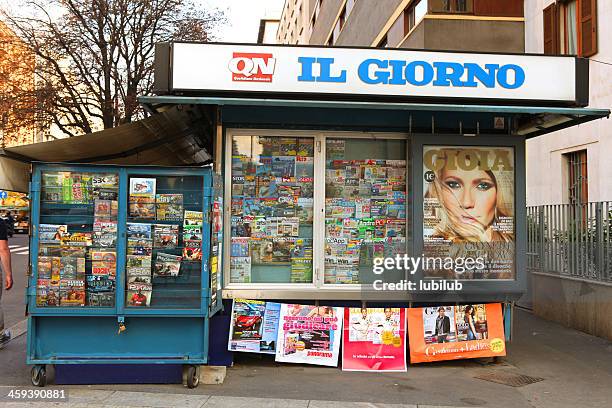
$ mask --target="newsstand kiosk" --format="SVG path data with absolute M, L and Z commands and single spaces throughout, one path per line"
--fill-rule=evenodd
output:
M 32 365 L 32 384 L 44 387 L 46 380 L 46 365 L 87 364 L 167 364 L 183 366 L 183 382 L 191 388 L 199 384 L 199 366 L 208 362 L 209 316 L 221 306 L 220 279 L 218 274 L 220 229 L 215 230 L 211 240 L 211 224 L 219 206 L 220 181 L 210 168 L 160 167 L 34 163 L 31 184 L 32 211 L 31 260 L 32 270 L 28 292 L 29 311 L 27 349 L 27 363 Z
M 203 112 L 215 122 L 214 158 L 216 170 L 225 176 L 223 299 L 252 299 L 356 307 L 369 303 L 393 307 L 505 303 L 506 335 L 510 335 L 511 305 L 527 291 L 526 139 L 608 116 L 610 110 L 589 108 L 589 60 L 568 56 L 481 53 L 378 48 L 196 43 L 166 43 L 156 47 L 155 86 L 157 95 L 138 98 L 149 112 L 164 112 L 171 108 Z M 374 260 L 406 255 L 424 260 L 451 258 L 458 268 L 442 267 L 386 270 L 382 276 L 375 273 Z M 408 280 L 424 283 L 418 290 L 371 290 L 380 278 L 392 284 Z M 458 262 L 472 257 L 484 259 L 477 269 L 468 271 Z M 461 281 L 462 290 L 447 289 L 440 280 Z

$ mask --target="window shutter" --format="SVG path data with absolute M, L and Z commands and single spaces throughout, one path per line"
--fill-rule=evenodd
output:
M 556 3 L 553 3 L 543 10 L 543 25 L 544 31 L 543 35 L 544 41 L 544 54 L 559 54 L 559 41 L 558 18 L 557 7 Z
M 587 57 L 591 56 L 597 53 L 597 0 L 580 0 L 580 22 L 581 46 L 582 56 Z

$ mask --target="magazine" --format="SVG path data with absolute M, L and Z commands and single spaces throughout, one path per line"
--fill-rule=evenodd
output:
M 202 242 L 198 240 L 199 241 L 184 241 L 183 254 L 183 260 L 188 261 L 201 261 L 202 257 L 202 249 L 201 251 Z
M 155 219 L 156 215 L 156 209 L 154 203 L 130 202 L 129 207 L 129 216 L 133 218 L 150 219 Z
M 78 279 L 66 279 L 62 278 L 60 281 L 60 306 L 64 307 L 67 306 L 85 306 L 85 284 L 84 280 Z
M 253 352 L 271 354 L 275 354 L 279 320 L 280 308 L 280 303 L 241 299 L 234 299 L 232 310 L 231 324 L 229 337 L 228 350 L 233 351 Z
M 104 218 L 108 219 L 117 217 L 118 209 L 118 202 L 114 200 L 94 199 L 94 216 L 97 218 Z
M 316 306 L 293 304 L 282 304 L 281 308 L 276 351 L 276 361 L 281 362 L 315 364 L 329 366 L 337 366 L 340 348 L 340 340 L 342 332 L 343 314 L 343 307 Z
M 61 279 L 79 279 L 85 275 L 85 258 L 78 258 L 70 256 L 62 256 L 60 259 L 60 275 Z
M 44 256 L 39 256 L 38 259 L 38 279 L 49 279 L 51 278 L 52 270 L 52 257 Z
M 154 276 L 163 277 L 174 276 L 178 276 L 180 271 L 182 256 L 158 252 L 157 254 L 153 272 Z
M 61 238 L 61 244 L 67 246 L 89 247 L 93 245 L 93 232 L 74 232 L 72 233 L 68 233 L 64 234 Z
M 86 291 L 89 293 L 115 292 L 115 280 L 113 277 L 106 275 L 86 275 L 86 284 L 87 282 Z
M 116 255 L 115 251 L 104 251 L 100 250 L 91 252 L 92 268 L 92 275 L 105 275 L 114 276 L 116 272 Z
M 127 291 L 126 300 L 127 306 L 144 307 L 150 306 L 152 293 L 152 285 L 145 283 L 127 283 Z
M 87 302 L 88 306 L 103 307 L 111 307 L 115 306 L 115 296 L 114 292 L 99 292 L 101 293 L 93 292 L 87 292 Z
M 230 257 L 230 281 L 233 283 L 251 283 L 251 257 Z
M 342 356 L 342 370 L 347 371 L 398 371 L 403 372 L 407 370 L 406 347 L 406 309 L 400 308 L 345 308 L 344 315 L 344 326 Z
M 130 191 L 129 189 L 130 201 L 132 197 L 144 197 L 149 199 L 154 203 L 156 192 L 156 178 L 130 178 Z
M 127 263 L 126 267 L 128 276 L 132 276 L 136 275 L 140 276 L 149 275 L 151 274 L 151 256 L 141 255 L 127 255 Z
M 43 279 L 39 278 L 37 281 L 36 296 L 36 306 L 47 306 L 47 299 L 50 283 L 50 279 Z
M 152 239 L 152 225 L 144 223 L 127 223 L 127 234 L 128 240 L 133 238 L 134 239 Z
M 179 221 L 182 220 L 183 214 L 183 194 L 156 194 L 156 216 L 157 220 Z
M 61 244 L 63 236 L 67 234 L 67 225 L 49 224 L 40 224 L 38 228 L 39 234 L 39 242 L 42 244 Z
M 170 249 L 174 248 L 178 245 L 179 225 L 173 224 L 155 224 L 153 230 L 153 248 L 161 248 Z
M 117 229 L 117 221 L 102 221 L 95 219 L 93 226 L 93 245 L 100 247 L 116 247 Z

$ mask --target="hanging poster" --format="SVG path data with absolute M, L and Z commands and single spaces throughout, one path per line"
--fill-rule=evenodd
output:
M 233 304 L 228 349 L 230 351 L 254 352 L 256 353 L 275 354 L 275 348 L 279 323 L 280 305 L 279 303 L 261 301 L 256 300 L 234 299 Z
M 453 279 L 515 279 L 515 197 L 514 150 L 510 147 L 487 147 L 425 146 L 423 152 L 424 214 L 423 227 L 424 253 L 425 257 L 451 258 L 456 260 L 470 258 L 481 259 L 476 268 L 462 268 L 446 269 L 440 265 L 433 265 L 424 271 L 426 277 Z
M 442 306 L 408 309 L 408 320 L 410 359 L 411 363 L 427 362 L 497 356 L 505 356 L 505 340 L 501 304 L 479 304 L 455 306 Z
M 333 307 L 291 304 L 281 304 L 280 318 L 276 354 L 276 362 L 300 363 L 330 366 L 337 366 L 338 362 L 343 319 L 343 307 Z
M 406 309 L 402 308 L 344 308 L 344 326 L 342 354 L 342 371 L 407 371 L 406 352 Z

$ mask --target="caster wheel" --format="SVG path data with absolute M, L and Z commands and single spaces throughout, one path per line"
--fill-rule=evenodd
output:
M 187 369 L 187 387 L 191 389 L 196 388 L 199 384 L 199 368 L 195 366 L 189 366 Z
M 31 382 L 33 386 L 38 387 L 44 387 L 46 384 L 46 370 L 45 366 L 34 366 L 31 371 Z

